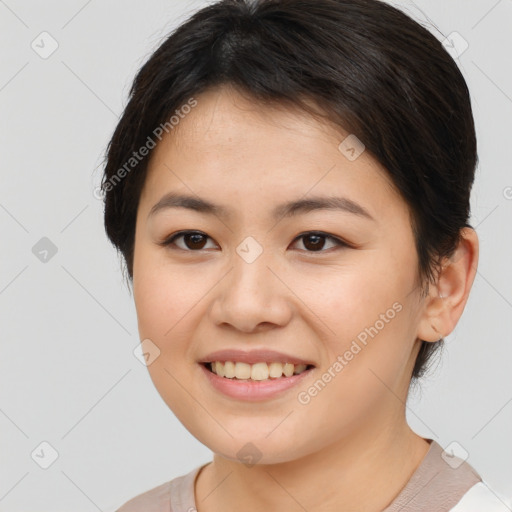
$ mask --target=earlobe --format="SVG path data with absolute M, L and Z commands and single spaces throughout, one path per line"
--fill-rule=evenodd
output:
M 474 229 L 467 227 L 461 230 L 460 241 L 453 255 L 444 261 L 437 276 L 436 283 L 429 287 L 429 293 L 424 302 L 425 309 L 418 326 L 418 338 L 427 341 L 436 342 L 448 335 L 453 331 L 462 314 L 468 299 L 470 291 L 476 275 L 479 251 L 478 237 Z

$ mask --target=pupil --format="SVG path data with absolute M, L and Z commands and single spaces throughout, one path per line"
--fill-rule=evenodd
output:
M 204 244 L 204 236 L 201 234 L 196 233 L 192 234 L 184 235 L 187 242 L 187 247 L 192 248 L 201 249 Z M 195 246 L 198 244 L 200 247 Z M 192 245 L 192 247 L 189 246 Z
M 306 237 L 306 241 L 308 241 L 313 240 L 312 247 L 308 247 L 308 243 L 303 244 L 309 249 L 312 248 L 313 250 L 317 249 L 322 248 L 323 244 L 323 240 L 322 242 L 323 237 L 319 235 L 309 235 Z

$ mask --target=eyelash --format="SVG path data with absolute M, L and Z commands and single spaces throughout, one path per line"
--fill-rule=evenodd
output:
M 353 246 L 338 238 L 323 232 L 317 231 L 308 231 L 299 235 L 293 240 L 292 244 L 301 239 L 313 235 L 332 240 L 339 247 L 333 247 L 326 250 L 311 251 L 303 250 L 305 252 L 314 254 L 317 253 L 324 253 L 330 251 L 330 249 L 345 248 L 352 248 Z M 211 240 L 211 237 L 200 231 L 188 230 L 175 233 L 159 244 L 163 246 L 168 247 L 174 250 L 180 250 L 186 252 L 199 252 L 208 249 L 200 249 L 196 250 L 190 249 L 183 249 L 180 247 L 175 246 L 175 240 L 183 237 L 188 234 L 194 234 L 201 235 Z

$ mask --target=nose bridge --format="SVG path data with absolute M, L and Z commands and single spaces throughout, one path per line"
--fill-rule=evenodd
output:
M 272 254 L 253 238 L 248 236 L 236 249 L 236 253 L 233 253 L 230 264 L 231 270 L 225 277 L 218 290 L 213 310 L 215 323 L 228 323 L 240 330 L 248 332 L 257 328 L 258 324 L 270 324 L 283 325 L 289 320 L 291 312 L 287 294 L 287 288 L 276 277 L 271 269 L 275 266 Z
M 274 287 L 275 283 L 271 282 L 274 277 L 268 267 L 272 265 L 272 256 L 269 250 L 264 248 L 263 244 L 259 242 L 253 237 L 247 237 L 238 245 L 232 259 L 233 271 L 230 279 L 229 288 L 236 293 L 250 293 L 254 299 L 260 298 L 261 299 L 269 293 L 275 292 Z

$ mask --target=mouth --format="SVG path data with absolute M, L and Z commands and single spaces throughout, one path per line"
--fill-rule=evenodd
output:
M 289 378 L 295 375 L 300 375 L 310 370 L 315 367 L 310 364 L 298 364 L 275 362 L 259 362 L 252 364 L 236 361 L 214 361 L 201 363 L 208 371 L 224 379 L 230 379 L 234 381 L 265 381 L 280 380 Z
M 250 351 L 234 349 L 219 350 L 204 356 L 197 361 L 207 382 L 210 389 L 226 397 L 240 401 L 266 401 L 288 396 L 292 389 L 304 383 L 315 370 L 316 366 L 312 360 L 303 359 L 295 355 L 262 347 Z
M 295 388 L 314 371 L 315 366 L 311 364 L 298 364 L 274 362 L 259 362 L 251 364 L 238 361 L 213 361 L 198 363 L 202 370 L 203 374 L 213 390 L 228 398 L 246 402 L 262 402 L 276 399 Z

